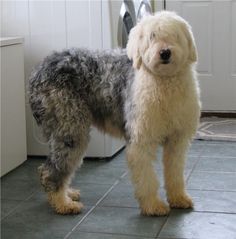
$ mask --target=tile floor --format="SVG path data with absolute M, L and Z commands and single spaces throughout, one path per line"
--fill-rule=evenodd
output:
M 194 210 L 171 210 L 170 216 L 162 217 L 148 217 L 140 215 L 137 203 L 133 196 L 133 191 L 128 175 L 124 151 L 111 161 L 86 161 L 82 167 L 77 173 L 73 182 L 74 187 L 80 187 L 82 195 L 81 201 L 86 205 L 81 215 L 70 215 L 64 216 L 55 214 L 48 204 L 45 196 L 40 187 L 37 174 L 37 167 L 42 163 L 43 159 L 29 159 L 21 166 L 2 178 L 1 183 L 1 239 L 60 239 L 144 239 L 148 238 L 189 239 L 236 239 L 236 142 L 223 142 L 195 141 L 189 151 L 185 174 L 189 194 L 193 197 L 195 204 Z M 161 196 L 165 198 L 165 192 L 163 188 L 162 169 L 160 162 L 156 162 L 156 167 L 161 183 Z M 159 152 L 159 159 L 162 152 Z

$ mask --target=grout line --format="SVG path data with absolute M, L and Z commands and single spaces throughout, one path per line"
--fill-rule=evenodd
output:
M 234 156 L 223 156 L 225 155 L 219 156 L 213 156 L 215 155 L 211 156 L 213 155 L 209 156 L 205 156 L 203 155 L 200 157 L 205 158 L 209 158 L 220 159 L 224 159 L 222 160 L 227 159 L 236 159 L 236 157 Z
M 201 140 L 195 139 L 192 144 L 194 144 L 194 143 L 198 145 L 207 145 L 207 146 L 211 145 L 215 146 L 218 145 L 216 146 L 223 144 L 232 144 L 232 145 L 236 142 L 234 141 L 223 141 L 217 140 L 219 141 L 215 140 L 210 141 L 208 140 Z
M 187 191 L 206 191 L 219 192 L 223 193 L 224 192 L 229 192 L 236 193 L 236 191 L 230 190 L 225 190 L 221 189 L 217 190 L 209 189 L 198 189 L 194 188 L 196 189 L 192 188 L 188 188 L 187 186 Z
M 157 233 L 155 237 L 155 238 L 159 238 L 158 237 L 160 234 L 162 230 L 166 224 L 168 220 L 171 213 L 170 211 L 170 213 L 167 217 L 165 221 L 158 232 Z
M 188 191 L 198 191 L 213 192 L 221 192 L 221 193 L 223 192 L 227 192 L 236 193 L 236 191 L 230 190 L 221 190 L 207 189 L 192 189 L 188 188 Z
M 107 191 L 96 203 L 80 220 L 79 221 L 71 230 L 72 231 L 68 232 L 64 238 L 65 239 L 67 239 L 76 228 L 85 220 L 87 216 L 91 214 L 92 212 L 103 200 L 113 189 L 120 181 L 121 179 L 127 175 L 128 171 L 124 172 L 126 173 L 123 173 Z
M 197 166 L 197 165 L 201 158 L 201 155 L 202 151 L 199 155 L 198 161 L 197 159 L 193 166 L 191 170 L 190 171 L 190 172 L 187 177 L 186 180 L 186 185 L 187 185 L 190 178 L 190 177 Z
M 232 156 L 227 156 L 221 155 L 223 156 L 218 156 L 210 155 L 212 156 L 201 155 L 202 158 L 219 159 L 223 159 L 221 160 L 228 159 L 233 159 L 231 160 L 236 159 L 236 157 Z
M 236 213 L 232 212 L 234 213 L 230 212 L 216 212 L 218 211 L 214 212 L 212 211 L 208 211 L 194 210 L 194 208 L 191 212 L 191 213 L 195 213 L 208 214 L 206 213 L 211 214 L 221 214 L 232 215 L 236 215 Z M 176 210 L 178 210 L 177 208 Z M 180 208 L 179 210 L 181 210 Z
M 131 237 L 137 239 L 139 238 L 142 239 L 144 238 L 143 236 L 131 234 L 121 233 L 116 233 L 106 232 L 102 232 L 88 231 L 90 232 L 81 230 L 79 232 L 87 233 L 98 234 L 114 235 L 122 236 L 126 236 Z M 156 237 L 150 236 L 145 236 L 145 238 L 156 239 L 154 238 Z
M 109 208 L 124 208 L 135 209 L 139 209 L 139 207 L 138 206 L 134 207 L 136 206 L 129 206 L 115 205 L 102 205 L 102 207 Z
M 214 170 L 216 171 L 204 170 L 195 170 L 195 172 L 203 173 L 201 172 L 205 173 L 214 174 L 212 173 L 223 174 L 236 174 L 236 171 L 230 171 L 232 172 L 226 171 L 220 171 Z
M 35 190 L 35 191 L 31 193 L 28 197 L 23 200 L 16 200 L 14 201 L 19 201 L 19 203 L 16 207 L 11 210 L 2 218 L 1 219 L 0 221 L 2 222 L 4 220 L 10 215 L 17 209 L 25 202 L 30 199 L 37 190 Z M 1 200 L 11 200 L 11 199 L 2 199 L 1 197 Z M 12 201 L 13 200 L 15 199 L 12 199 Z
M 200 156 L 200 153 L 195 153 L 197 154 L 187 154 L 186 157 L 189 158 L 196 158 Z
M 198 156 L 198 161 L 197 159 L 191 170 L 190 171 L 190 172 L 186 180 L 186 185 L 187 185 L 191 176 L 193 172 L 197 167 L 198 164 L 202 158 L 206 157 L 208 157 L 203 155 L 204 153 L 204 152 L 202 149 Z M 205 142 L 202 144 L 206 145 L 208 143 Z M 208 144 L 211 145 L 213 144 Z M 219 144 L 214 144 L 217 145 Z M 221 158 L 223 157 L 218 157 Z M 211 158 L 210 156 L 209 158 Z M 186 187 L 187 189 L 187 186 Z

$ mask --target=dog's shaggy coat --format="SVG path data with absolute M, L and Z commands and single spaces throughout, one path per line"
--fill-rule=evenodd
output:
M 48 194 L 49 202 L 59 214 L 79 213 L 83 205 L 78 201 L 80 191 L 69 188 L 71 176 L 75 170 L 82 162 L 82 158 L 89 141 L 89 130 L 92 124 L 114 136 L 126 138 L 127 144 L 127 160 L 135 190 L 135 196 L 139 202 L 142 213 L 149 215 L 166 215 L 169 211 L 169 207 L 158 197 L 158 182 L 152 164 L 156 157 L 156 152 L 158 145 L 164 145 L 163 156 L 165 183 L 168 202 L 171 207 L 185 208 L 192 207 L 193 203 L 185 191 L 183 171 L 186 152 L 189 144 L 197 128 L 200 111 L 199 92 L 193 63 L 197 60 L 196 49 L 191 29 L 187 22 L 173 12 L 160 12 L 153 16 L 147 17 L 131 30 L 127 47 L 128 58 L 125 51 L 94 52 L 83 49 L 72 49 L 54 53 L 46 58 L 31 75 L 29 87 L 30 104 L 37 123 L 41 126 L 50 146 L 50 154 L 47 161 L 40 168 L 41 182 Z M 169 53 L 168 58 L 161 56 L 161 52 L 168 49 Z

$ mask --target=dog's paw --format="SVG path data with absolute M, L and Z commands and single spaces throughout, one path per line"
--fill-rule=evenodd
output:
M 163 202 L 158 200 L 154 203 L 144 207 L 141 207 L 141 212 L 143 215 L 152 216 L 164 216 L 169 214 L 170 210 L 169 206 Z
M 192 200 L 188 195 L 184 194 L 185 195 L 181 195 L 174 197 L 168 198 L 168 201 L 171 208 L 181 208 L 185 209 L 189 208 L 193 208 L 194 205 Z
M 67 190 L 67 195 L 74 201 L 79 201 L 80 199 L 80 191 L 76 189 L 70 188 Z
M 54 206 L 55 210 L 58 214 L 64 214 L 62 215 L 69 214 L 78 214 L 82 211 L 83 205 L 81 202 L 76 202 L 71 200 L 67 200 L 69 201 L 63 204 L 57 205 Z
M 54 208 L 57 213 L 62 214 L 76 214 L 80 213 L 83 207 L 83 204 L 79 202 L 74 201 L 67 195 L 68 193 L 67 189 L 63 188 L 62 189 L 57 191 L 58 192 L 49 192 L 48 194 L 48 198 L 50 205 Z

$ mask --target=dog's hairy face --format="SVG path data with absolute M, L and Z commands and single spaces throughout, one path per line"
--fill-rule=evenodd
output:
M 178 73 L 181 69 L 181 68 L 187 64 L 191 64 L 197 61 L 196 47 L 190 25 L 182 18 L 174 13 L 175 12 L 162 11 L 153 16 L 149 16 L 145 18 L 140 22 L 131 30 L 127 47 L 127 53 L 129 58 L 133 60 L 133 64 L 134 68 L 139 69 L 142 64 L 155 75 L 164 76 L 172 76 Z

